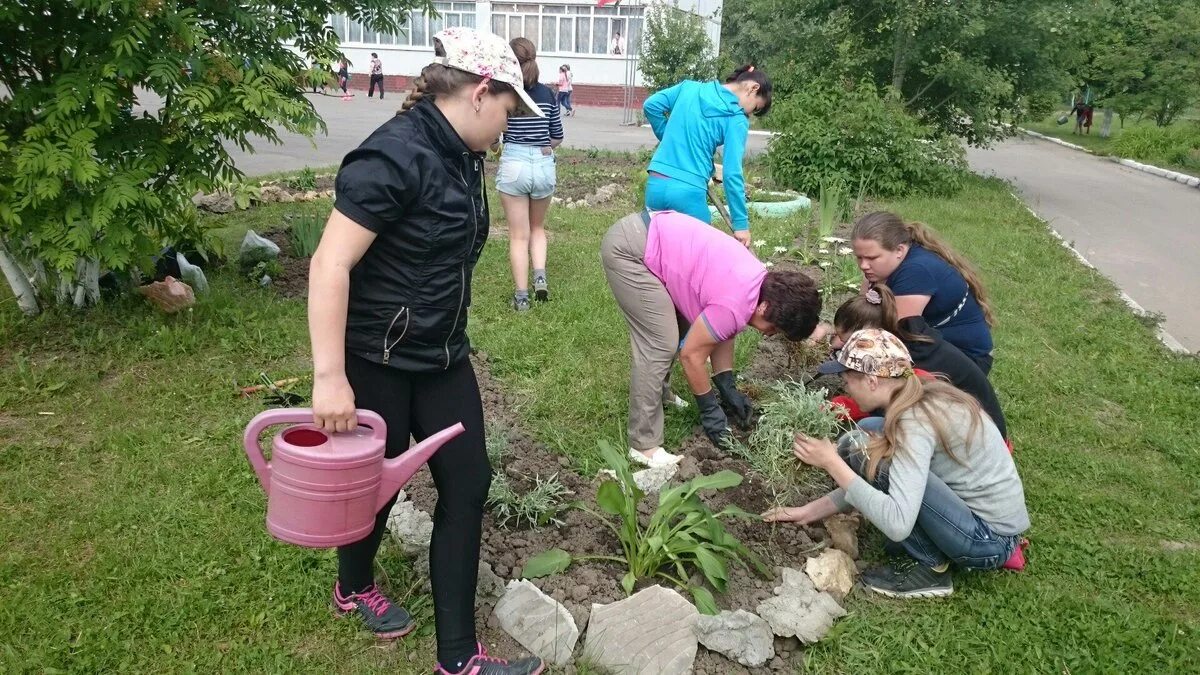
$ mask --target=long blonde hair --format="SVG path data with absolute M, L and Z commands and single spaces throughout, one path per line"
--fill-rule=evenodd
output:
M 861 239 L 877 241 L 885 250 L 894 251 L 902 244 L 911 247 L 914 242 L 933 252 L 957 270 L 966 282 L 979 305 L 989 327 L 995 323 L 987 294 L 977 272 L 967 259 L 959 254 L 938 236 L 933 229 L 919 222 L 906 222 L 892 212 L 879 211 L 864 215 L 856 221 L 851 233 L 851 240 Z
M 880 463 L 884 460 L 893 457 L 904 441 L 900 429 L 903 418 L 911 409 L 920 424 L 927 424 L 931 427 L 940 446 L 955 462 L 964 463 L 951 451 L 952 437 L 946 421 L 948 409 L 965 409 L 969 411 L 970 425 L 964 438 L 968 440 L 974 439 L 983 420 L 983 413 L 976 399 L 947 383 L 938 380 L 924 381 L 918 376 L 909 376 L 904 380 L 904 384 L 893 393 L 886 412 L 883 434 L 872 438 L 867 448 L 868 457 L 867 480 L 874 480 Z

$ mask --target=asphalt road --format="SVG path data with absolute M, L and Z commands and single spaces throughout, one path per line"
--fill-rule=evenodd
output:
M 1165 342 L 1176 341 L 1190 352 L 1200 351 L 1200 190 L 1135 170 L 1103 158 L 1028 137 L 1016 137 L 987 150 L 967 149 L 971 169 L 983 175 L 994 175 L 1010 182 L 1023 200 L 1083 256 L 1145 310 L 1164 314 Z

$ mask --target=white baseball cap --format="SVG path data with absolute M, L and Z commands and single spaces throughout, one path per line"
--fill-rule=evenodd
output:
M 518 116 L 546 116 L 525 90 L 522 73 L 519 63 L 509 44 L 495 34 L 464 27 L 451 27 L 438 32 L 434 37 L 444 48 L 445 56 L 435 58 L 433 62 L 452 68 L 475 74 L 485 78 L 511 85 L 520 99 L 521 107 L 518 111 Z

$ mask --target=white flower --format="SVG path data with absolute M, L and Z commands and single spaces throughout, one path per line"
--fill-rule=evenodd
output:
M 827 268 L 832 264 L 828 261 L 821 261 L 817 264 L 822 268 Z
M 770 268 L 774 267 L 774 263 L 769 261 L 768 261 L 764 263 L 765 268 Z
M 827 248 L 819 248 L 818 251 L 819 254 L 829 254 L 830 250 Z
M 773 249 L 775 254 L 782 254 L 787 252 L 789 248 L 782 246 L 777 246 Z
M 835 237 L 823 237 L 822 240 L 828 243 L 845 243 L 849 240 L 843 238 Z
M 753 245 L 757 248 L 761 248 L 767 245 L 767 242 L 764 240 L 756 240 Z
M 847 256 L 853 254 L 853 249 L 849 247 L 841 247 L 837 250 L 839 255 Z

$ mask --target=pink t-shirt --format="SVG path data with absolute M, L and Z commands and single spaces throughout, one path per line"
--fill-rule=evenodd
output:
M 758 304 L 761 286 L 766 274 L 766 267 L 737 240 L 725 233 L 684 214 L 669 211 L 657 213 L 652 217 L 646 244 L 645 263 L 648 269 L 662 281 L 679 313 L 693 323 L 702 315 L 710 331 L 718 342 L 730 339 L 746 328 Z

